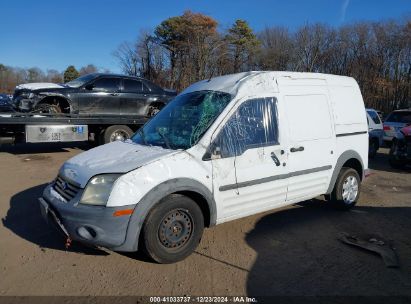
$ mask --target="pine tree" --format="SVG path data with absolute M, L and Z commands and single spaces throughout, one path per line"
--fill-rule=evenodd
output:
M 245 20 L 238 19 L 228 31 L 226 38 L 230 49 L 233 62 L 234 63 L 233 68 L 234 68 L 233 72 L 238 72 L 246 70 L 251 68 L 252 62 L 252 57 L 255 53 L 260 43 L 253 31 Z
M 73 65 L 69 65 L 71 66 L 68 66 L 64 73 L 64 81 L 65 83 L 75 79 L 79 77 L 79 73 Z

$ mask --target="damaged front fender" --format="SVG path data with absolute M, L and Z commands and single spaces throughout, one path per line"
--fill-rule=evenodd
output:
M 143 198 L 137 204 L 129 221 L 126 237 L 124 243 L 120 246 L 110 249 L 117 251 L 133 252 L 138 250 L 139 238 L 145 219 L 150 211 L 161 201 L 161 199 L 173 193 L 180 192 L 187 192 L 187 191 L 201 195 L 206 200 L 208 207 L 209 215 L 204 215 L 209 218 L 209 223 L 206 223 L 207 226 L 214 226 L 216 223 L 217 214 L 216 209 L 216 204 L 210 190 L 198 181 L 187 178 L 176 178 L 174 179 L 168 180 L 158 185 L 145 194 Z

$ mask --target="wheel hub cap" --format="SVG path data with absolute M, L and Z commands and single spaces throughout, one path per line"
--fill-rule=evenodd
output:
M 160 225 L 158 235 L 161 243 L 164 247 L 169 248 L 178 248 L 184 246 L 190 238 L 192 231 L 193 227 L 192 220 L 190 216 L 186 211 L 180 210 L 173 210 L 164 217 Z
M 126 140 L 128 136 L 127 135 L 125 132 L 119 131 L 117 131 L 113 133 L 110 139 L 111 142 L 116 141 L 122 141 Z
M 356 177 L 352 176 L 349 176 L 344 180 L 342 192 L 342 197 L 344 201 L 344 203 L 349 204 L 353 203 L 356 199 L 358 194 L 358 182 Z

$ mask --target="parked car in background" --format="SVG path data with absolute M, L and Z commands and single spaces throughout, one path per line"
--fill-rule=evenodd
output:
M 374 158 L 380 146 L 381 147 L 383 143 L 383 137 L 384 133 L 383 128 L 383 124 L 379 115 L 377 111 L 373 109 L 366 109 L 367 120 L 368 124 L 369 132 L 369 156 L 370 158 Z
M 0 94 L 0 112 L 13 112 L 13 108 L 11 104 L 11 100 L 7 94 Z
M 399 169 L 404 167 L 408 164 L 411 164 L 411 125 L 403 128 L 398 132 L 397 136 L 393 138 L 392 143 L 390 150 L 389 157 L 389 161 L 390 165 L 394 168 L 398 168 Z
M 384 141 L 390 144 L 391 144 L 392 139 L 397 136 L 399 131 L 404 127 L 411 124 L 411 110 L 409 109 L 406 109 L 402 110 L 397 110 L 390 113 L 386 118 L 383 124 L 384 134 L 384 138 L 383 136 Z
M 45 83 L 34 83 L 22 84 L 16 87 L 13 97 L 12 103 L 16 110 L 25 112 L 85 114 L 112 115 L 133 113 L 143 116 L 153 116 L 176 95 L 176 92 L 165 90 L 145 79 L 138 77 L 111 74 L 93 73 L 78 78 L 65 84 Z

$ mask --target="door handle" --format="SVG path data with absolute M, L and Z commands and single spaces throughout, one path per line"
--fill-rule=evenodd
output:
M 278 158 L 277 157 L 274 152 L 271 152 L 271 157 L 274 162 L 276 165 L 276 166 L 280 166 L 280 162 Z
M 301 146 L 297 148 L 294 147 L 290 149 L 290 152 L 297 152 L 304 151 L 304 147 L 302 146 Z

